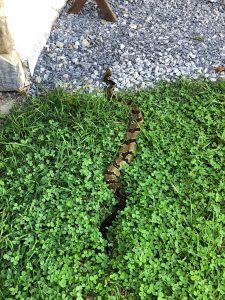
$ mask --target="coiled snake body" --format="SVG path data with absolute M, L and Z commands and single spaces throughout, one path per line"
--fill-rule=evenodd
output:
M 100 226 L 100 230 L 102 234 L 104 239 L 108 242 L 108 228 L 116 218 L 118 212 L 125 208 L 126 204 L 126 200 L 128 195 L 123 188 L 119 180 L 120 174 L 120 169 L 125 165 L 129 164 L 131 161 L 137 148 L 137 143 L 136 141 L 139 134 L 141 126 L 143 122 L 143 116 L 140 110 L 131 103 L 131 101 L 126 101 L 118 97 L 114 93 L 116 83 L 111 79 L 112 73 L 111 69 L 107 69 L 103 78 L 103 80 L 107 86 L 105 90 L 106 96 L 109 100 L 114 99 L 124 102 L 129 108 L 131 113 L 131 120 L 128 128 L 126 132 L 124 141 L 120 149 L 117 157 L 107 168 L 105 174 L 105 180 L 110 189 L 112 190 L 118 202 L 113 208 L 112 213 L 105 219 L 103 221 Z M 107 242 L 107 249 L 106 247 L 107 254 L 110 254 L 110 248 Z

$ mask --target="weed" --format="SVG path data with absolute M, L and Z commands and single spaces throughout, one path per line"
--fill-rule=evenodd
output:
M 153 89 L 129 94 L 144 113 L 144 122 L 141 136 L 138 140 L 138 151 L 131 165 L 123 170 L 122 181 L 129 194 L 127 206 L 110 229 L 114 252 L 110 259 L 104 252 L 105 243 L 99 231 L 99 225 L 116 201 L 104 181 L 104 172 L 107 166 L 114 158 L 121 144 L 128 121 L 128 110 L 118 103 L 108 101 L 100 95 L 68 94 L 59 89 L 40 99 L 33 99 L 28 107 L 20 109 L 7 118 L 0 134 L 0 197 L 0 294 L 3 299 L 85 299 L 86 295 L 94 294 L 98 299 L 225 299 L 225 256 L 224 252 L 225 220 L 224 202 L 225 192 L 225 82 L 216 82 L 180 80 L 174 83 L 162 83 Z
M 205 40 L 204 36 L 196 35 L 197 36 L 193 36 L 192 39 L 198 42 L 204 42 L 204 38 Z

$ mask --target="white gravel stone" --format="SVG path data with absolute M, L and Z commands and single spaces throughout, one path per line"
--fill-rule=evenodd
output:
M 82 44 L 85 48 L 86 47 L 90 46 L 90 42 L 86 39 L 84 39 L 82 40 Z
M 57 41 L 56 43 L 56 47 L 61 48 L 63 48 L 64 44 L 63 42 Z
M 40 84 L 42 80 L 41 76 L 38 75 L 38 77 L 37 75 L 35 79 L 36 83 Z
M 192 59 L 195 59 L 196 57 L 196 55 L 190 52 L 189 55 Z
M 137 30 L 135 29 L 137 29 L 137 25 L 133 23 L 129 25 L 131 29 Z
M 68 74 L 64 74 L 63 77 L 65 80 L 68 80 L 70 76 Z

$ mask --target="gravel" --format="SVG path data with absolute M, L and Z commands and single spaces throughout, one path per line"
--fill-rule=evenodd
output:
M 225 65 L 225 4 L 223 0 L 117 0 L 109 1 L 118 18 L 117 23 L 111 23 L 101 19 L 101 15 L 94 1 L 89 1 L 78 15 L 66 14 L 72 2 L 69 2 L 53 26 L 49 39 L 38 60 L 29 92 L 34 93 L 40 85 L 52 89 L 57 85 L 61 85 L 69 89 L 84 87 L 88 90 L 95 88 L 99 89 L 103 88 L 102 75 L 107 66 L 113 69 L 113 76 L 119 88 L 138 88 L 152 85 L 158 79 L 171 80 L 182 75 L 197 78 L 203 76 L 215 81 L 217 77 L 214 71 L 214 65 Z

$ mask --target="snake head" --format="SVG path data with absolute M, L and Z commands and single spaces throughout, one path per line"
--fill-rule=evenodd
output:
M 106 82 L 109 78 L 110 77 L 112 76 L 112 70 L 109 68 L 107 68 L 105 72 L 103 77 L 103 81 Z

